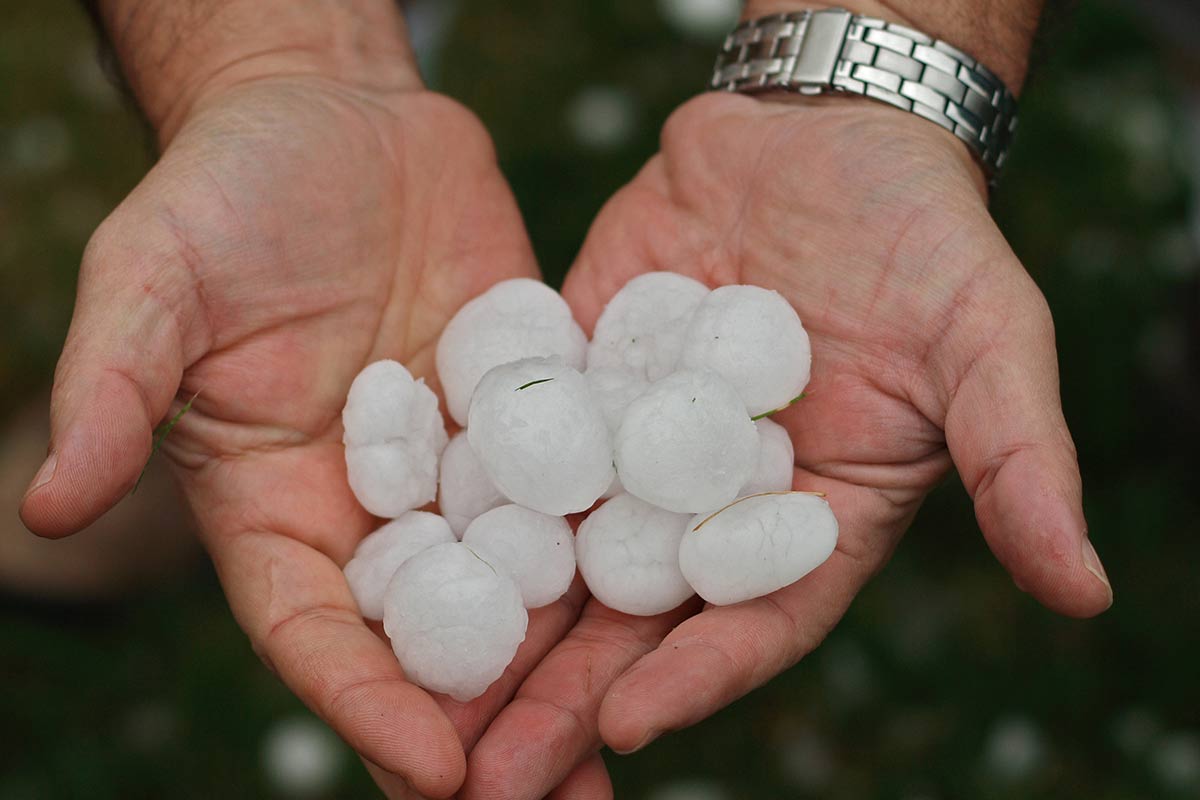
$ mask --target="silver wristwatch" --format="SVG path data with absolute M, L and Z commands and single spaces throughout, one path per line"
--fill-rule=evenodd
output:
M 778 14 L 741 23 L 726 39 L 711 80 L 711 88 L 742 92 L 785 90 L 804 94 L 851 93 L 868 96 L 924 117 L 958 136 L 969 146 L 992 179 L 1005 160 L 1017 119 L 1017 103 L 1011 92 L 990 70 L 953 46 L 907 27 L 837 9 Z

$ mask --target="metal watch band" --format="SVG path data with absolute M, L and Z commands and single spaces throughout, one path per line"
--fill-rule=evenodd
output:
M 782 89 L 804 94 L 857 93 L 919 115 L 954 133 L 970 147 L 992 179 L 1003 165 L 1017 121 L 1017 103 L 1011 92 L 990 70 L 953 46 L 907 27 L 837 9 L 778 14 L 741 23 L 726 39 L 711 79 L 710 88 L 749 93 Z

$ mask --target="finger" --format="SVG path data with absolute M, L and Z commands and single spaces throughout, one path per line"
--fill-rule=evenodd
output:
M 470 755 L 467 779 L 459 796 L 465 800 L 538 800 L 564 781 L 578 763 L 594 752 L 599 743 L 598 718 L 599 704 L 608 686 L 639 657 L 653 648 L 672 627 L 696 609 L 696 602 L 686 603 L 673 611 L 653 617 L 633 617 L 610 610 L 592 598 L 588 603 L 576 626 L 529 675 L 510 704 L 493 721 Z
M 601 754 L 597 753 L 578 765 L 568 776 L 564 782 L 547 796 L 546 800 L 610 800 L 614 797 L 612 784 Z
M 150 452 L 153 427 L 162 419 L 176 393 L 185 364 L 199 355 L 205 334 L 196 312 L 196 294 L 188 272 L 179 259 L 178 245 L 166 239 L 158 226 L 128 224 L 129 214 L 119 209 L 92 237 L 81 265 L 77 302 L 65 346 L 57 367 L 51 402 L 51 440 L 47 458 L 24 496 L 20 511 L 24 523 L 37 534 L 54 537 L 68 535 L 88 525 L 130 491 Z
M 606 692 L 598 719 L 603 740 L 617 752 L 638 751 L 666 731 L 680 729 L 700 721 L 796 663 L 819 644 L 845 613 L 854 597 L 890 555 L 911 517 L 911 510 L 898 515 L 891 502 L 878 493 L 798 472 L 797 487 L 825 492 L 840 522 L 838 547 L 826 562 L 802 579 L 770 595 L 729 606 L 709 606 L 671 631 L 656 649 L 639 660 Z
M 1030 281 L 1024 281 L 1006 297 L 994 298 L 1002 318 L 965 343 L 961 349 L 947 352 L 948 404 L 945 427 L 950 453 L 975 504 L 977 518 L 989 546 L 1017 583 L 1049 608 L 1071 616 L 1089 617 L 1111 606 L 1112 589 L 1088 536 L 1083 510 L 1081 480 L 1074 446 L 1061 409 L 1053 326 L 1045 301 Z
M 364 624 L 338 566 L 326 556 L 295 539 L 268 532 L 247 532 L 210 540 L 210 549 L 234 614 L 262 658 L 303 702 L 316 712 L 362 756 L 407 783 L 419 794 L 439 798 L 451 796 L 461 784 L 465 771 L 465 756 L 453 726 L 430 694 L 407 682 L 389 646 Z
M 359 758 L 374 782 L 387 800 L 427 800 L 420 795 L 402 778 L 381 768 L 365 758 Z

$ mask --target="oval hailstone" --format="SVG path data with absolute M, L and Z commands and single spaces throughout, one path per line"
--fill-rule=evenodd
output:
M 625 490 L 654 505 L 678 513 L 693 513 L 717 508 L 733 500 L 755 471 L 759 457 L 759 434 L 736 390 L 712 371 L 679 371 L 659 381 L 629 405 L 615 439 L 615 459 L 617 470 Z
M 404 366 L 392 360 L 382 360 L 367 365 L 352 382 L 342 416 L 348 481 L 358 501 L 370 513 L 380 517 L 393 518 L 433 500 L 437 493 L 438 457 L 448 441 L 435 394 L 426 386 L 423 379 L 415 380 Z
M 579 527 L 575 542 L 577 565 L 591 593 L 609 608 L 632 615 L 652 616 L 675 608 L 695 593 L 679 569 L 679 547 L 691 515 L 674 513 L 651 505 L 629 494 L 619 494 L 590 514 Z
M 433 546 L 408 559 L 396 572 L 385 593 L 383 622 L 394 651 L 408 679 L 429 690 L 445 693 L 462 703 L 480 695 L 504 672 L 525 636 L 528 619 L 518 587 L 503 570 L 498 570 L 462 543 L 454 542 Z
M 755 422 L 760 440 L 760 453 L 757 467 L 753 476 L 739 491 L 739 496 L 778 491 L 786 491 L 791 490 L 795 463 L 793 444 L 787 431 L 784 427 L 769 419 L 763 418 Z
M 343 570 L 353 596 L 363 616 L 368 619 L 379 620 L 383 619 L 383 599 L 387 586 L 397 569 L 409 558 L 427 548 L 439 544 L 457 541 L 446 520 L 438 515 L 421 511 L 409 511 L 366 536 L 358 545 L 353 556 Z
M 714 605 L 727 605 L 766 595 L 797 581 L 824 562 L 833 552 L 838 538 L 838 524 L 826 500 L 815 495 L 797 492 L 755 494 L 742 498 L 717 512 L 696 515 L 688 525 L 679 550 L 679 564 L 683 575 L 700 596 Z
M 540 281 L 522 278 L 500 282 L 464 305 L 447 324 L 439 340 L 436 352 L 436 367 L 450 414 L 459 425 L 466 425 L 472 394 L 483 375 L 493 367 L 530 357 L 559 356 L 565 364 L 582 371 L 586 364 L 587 339 L 562 297 Z
M 481 515 L 469 525 L 461 540 L 496 567 L 505 569 L 518 584 L 526 609 L 540 608 L 557 600 L 568 590 L 575 573 L 574 543 L 570 526 L 563 517 L 552 516 L 513 504 L 495 508 Z
M 675 370 L 684 347 L 685 334 L 694 311 L 709 291 L 704 284 L 679 274 L 667 272 L 651 272 L 633 278 L 611 299 L 597 321 L 587 355 L 588 368 L 621 368 L 652 382 L 664 377 Z
M 605 491 L 614 478 L 611 438 L 600 411 L 582 374 L 555 359 L 533 358 L 495 367 L 481 379 L 471 403 L 467 432 L 469 443 L 498 489 L 517 504 L 555 516 L 587 510 Z
M 751 416 L 782 409 L 801 394 L 810 378 L 811 354 L 809 338 L 795 310 L 779 293 L 755 286 L 734 285 L 721 287 L 709 293 L 696 309 L 687 331 L 680 366 L 692 369 L 708 368 L 721 374 L 740 394 Z
M 456 536 L 461 538 L 468 525 L 476 518 L 485 512 L 509 502 L 507 498 L 498 490 L 469 444 L 465 430 L 461 431 L 451 438 L 441 457 L 438 501 L 440 510 Z

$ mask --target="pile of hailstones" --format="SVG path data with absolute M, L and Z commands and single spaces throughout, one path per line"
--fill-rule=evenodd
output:
M 560 295 L 537 280 L 505 281 L 464 305 L 447 326 L 437 346 L 437 369 L 450 415 L 464 429 L 449 441 L 434 393 L 394 360 L 371 363 L 353 381 L 343 415 L 349 484 L 363 507 L 391 521 L 362 540 L 344 574 L 364 617 L 381 621 L 408 679 L 464 702 L 479 695 L 502 674 L 526 635 L 527 610 L 553 603 L 568 589 L 578 568 L 592 594 L 610 608 L 633 615 L 654 615 L 673 609 L 696 593 L 713 605 L 731 604 L 768 594 L 803 577 L 833 553 L 838 523 L 822 497 L 792 490 L 794 452 L 786 430 L 766 417 L 796 400 L 809 380 L 811 357 L 808 337 L 794 309 L 777 293 L 745 284 L 711 290 L 689 278 L 661 271 L 636 277 L 617 293 L 599 318 L 590 344 Z M 593 509 L 573 534 L 565 516 Z M 436 498 L 442 515 L 418 510 Z

